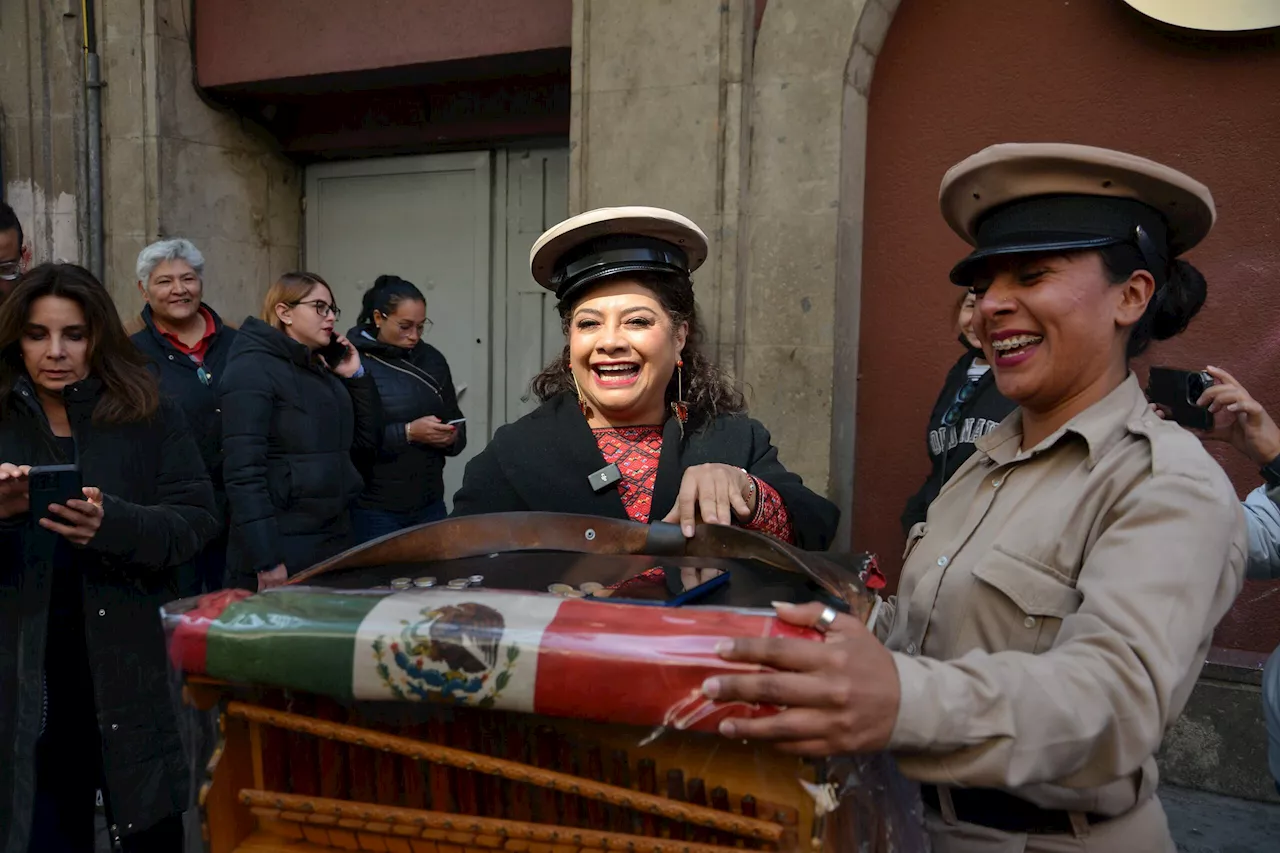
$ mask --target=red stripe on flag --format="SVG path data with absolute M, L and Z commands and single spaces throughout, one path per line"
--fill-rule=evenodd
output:
M 637 606 L 566 599 L 543 635 L 539 650 L 534 713 L 644 726 L 666 725 L 714 732 L 720 721 L 729 717 L 755 717 L 777 713 L 776 707 L 713 703 L 701 696 L 701 683 L 712 675 L 761 671 L 757 666 L 725 662 L 714 650 L 720 641 L 737 637 L 790 637 L 820 640 L 822 635 L 812 629 L 792 627 L 770 615 L 708 609 Z
M 229 606 L 250 596 L 250 591 L 239 589 L 226 589 L 203 595 L 196 599 L 193 608 L 175 617 L 172 632 L 169 639 L 169 653 L 172 664 L 180 671 L 190 674 L 204 674 L 206 670 L 208 632 L 212 623 L 218 619 Z

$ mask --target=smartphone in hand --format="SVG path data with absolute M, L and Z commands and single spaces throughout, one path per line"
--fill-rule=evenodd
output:
M 42 518 L 51 517 L 48 508 L 50 504 L 66 505 L 69 500 L 84 500 L 82 477 L 77 464 L 60 464 L 45 466 L 33 466 L 28 474 L 29 488 L 29 498 L 31 525 L 39 529 L 38 521 Z
M 1164 367 L 1150 367 L 1147 394 L 1150 402 L 1158 405 L 1167 411 L 1167 417 L 1182 426 L 1203 431 L 1211 430 L 1213 426 L 1213 415 L 1206 409 L 1195 404 L 1207 388 L 1216 383 L 1209 373 Z
M 334 368 L 346 358 L 348 352 L 348 348 L 342 344 L 337 335 L 332 335 L 331 342 L 317 351 L 321 358 L 328 364 L 331 369 Z

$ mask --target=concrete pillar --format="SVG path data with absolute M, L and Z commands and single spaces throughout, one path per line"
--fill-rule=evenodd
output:
M 847 417 L 834 425 L 850 448 L 833 457 L 833 365 L 837 344 L 857 335 L 856 310 L 851 328 L 836 320 L 841 246 L 849 246 L 848 229 L 861 221 L 860 209 L 842 212 L 841 154 L 846 102 L 845 71 L 859 25 L 891 17 L 881 0 L 768 0 L 757 34 L 755 0 L 576 0 L 574 7 L 570 198 L 575 211 L 608 204 L 649 203 L 672 207 L 696 219 L 712 238 L 712 257 L 695 282 L 719 360 L 743 382 L 753 414 L 769 427 L 785 463 L 819 492 L 848 480 L 847 473 L 831 478 L 832 462 L 852 467 L 850 403 Z
M 183 235 L 197 244 L 206 257 L 206 300 L 229 321 L 238 322 L 247 314 L 258 314 L 260 298 L 274 277 L 299 265 L 301 238 L 301 171 L 278 152 L 274 141 L 248 120 L 202 99 L 195 87 L 188 6 L 185 0 L 100 0 L 104 70 L 105 177 L 108 284 L 123 315 L 132 316 L 142 307 L 134 270 L 138 251 L 156 239 Z
M 695 287 L 710 341 L 722 366 L 733 371 L 736 361 L 737 290 L 739 286 L 738 233 L 742 185 L 744 77 L 749 66 L 753 0 L 574 0 L 570 175 L 570 209 L 572 213 L 606 205 L 645 204 L 667 207 L 689 216 L 707 232 L 712 246 L 707 263 L 695 276 Z
M 748 260 L 743 290 L 744 379 L 754 388 L 753 413 L 769 426 L 788 466 L 817 491 L 829 493 L 833 405 L 833 361 L 836 342 L 855 332 L 836 320 L 838 223 L 841 213 L 841 159 L 844 74 L 856 28 L 868 3 L 863 0 L 768 0 L 756 44 L 752 81 L 750 174 L 745 233 Z

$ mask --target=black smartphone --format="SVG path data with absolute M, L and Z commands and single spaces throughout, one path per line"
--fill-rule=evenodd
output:
M 341 343 L 336 334 L 331 339 L 330 343 L 318 350 L 318 353 L 331 368 L 336 367 L 347 355 L 347 347 Z
M 50 516 L 48 508 L 51 503 L 66 505 L 67 501 L 74 499 L 84 499 L 80 468 L 75 464 L 58 464 L 60 465 L 33 466 L 28 474 L 31 523 L 33 527 L 38 527 L 38 519 Z
M 1166 409 L 1169 418 L 1179 424 L 1189 428 L 1207 431 L 1213 427 L 1213 415 L 1205 408 L 1195 405 L 1207 388 L 1216 383 L 1209 373 L 1162 367 L 1150 367 L 1147 393 L 1148 400 Z

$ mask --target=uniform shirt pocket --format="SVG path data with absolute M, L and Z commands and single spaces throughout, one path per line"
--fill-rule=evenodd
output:
M 1077 611 L 1083 599 L 1082 593 L 1063 579 L 1057 577 L 1047 568 L 997 547 L 991 550 L 973 569 L 973 576 L 979 581 L 971 609 L 976 644 L 992 653 L 1006 650 L 1039 653 L 1048 650 L 1055 640 L 1063 618 Z

